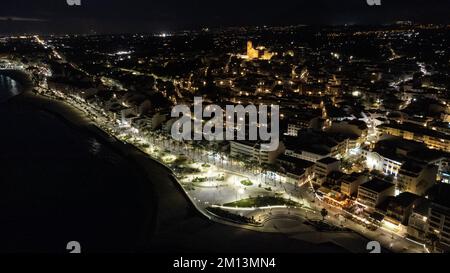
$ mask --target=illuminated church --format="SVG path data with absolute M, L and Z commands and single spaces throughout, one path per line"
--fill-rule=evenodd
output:
M 253 47 L 253 45 L 252 41 L 248 41 L 247 44 L 247 58 L 250 60 L 256 59 L 263 60 L 270 60 L 273 56 L 274 54 L 268 51 L 265 47 L 261 46 L 259 46 L 256 48 Z

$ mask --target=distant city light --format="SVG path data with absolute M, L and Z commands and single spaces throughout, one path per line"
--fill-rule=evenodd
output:
M 164 32 L 159 34 L 155 35 L 158 37 L 164 38 L 172 36 L 171 34 Z

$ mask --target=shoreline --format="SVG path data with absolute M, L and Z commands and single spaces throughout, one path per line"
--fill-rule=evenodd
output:
M 66 105 L 55 105 L 54 102 L 46 101 L 46 99 L 36 95 L 31 92 L 24 92 L 7 100 L 7 103 L 19 105 L 24 104 L 31 108 L 44 113 L 44 115 L 48 115 L 56 119 L 65 126 L 78 132 L 87 138 L 91 137 L 95 138 L 98 142 L 109 150 L 123 158 L 135 168 L 138 176 L 142 177 L 147 183 L 140 183 L 139 188 L 137 192 L 144 196 L 139 200 L 146 203 L 145 207 L 151 210 L 149 215 L 142 215 L 146 218 L 143 219 L 144 224 L 138 236 L 142 238 L 136 242 L 142 244 L 138 249 L 145 250 L 157 228 L 158 206 L 158 199 L 157 192 L 154 188 L 154 183 L 152 183 L 149 174 L 142 166 L 142 164 L 138 164 L 136 158 L 128 156 L 126 150 L 131 147 L 121 147 L 120 142 L 116 141 L 106 134 L 99 128 L 83 119 L 79 114 L 73 111 L 75 109 L 62 109 L 60 106 L 66 107 Z M 145 195 L 149 198 L 144 198 Z
M 147 181 L 146 185 L 141 185 L 145 192 L 153 194 L 155 202 L 148 205 L 153 205 L 156 219 L 153 229 L 146 234 L 142 233 L 142 250 L 150 250 L 155 241 L 157 241 L 156 245 L 160 246 L 164 242 L 160 242 L 159 234 L 165 236 L 165 233 L 160 231 L 187 219 L 195 218 L 195 222 L 200 221 L 210 223 L 207 225 L 222 225 L 232 229 L 236 232 L 244 230 L 261 234 L 261 236 L 272 236 L 276 237 L 284 235 L 270 232 L 262 232 L 258 229 L 234 223 L 224 220 L 212 219 L 203 213 L 200 209 L 196 208 L 195 203 L 177 180 L 170 168 L 163 163 L 146 154 L 137 147 L 121 141 L 104 131 L 83 115 L 81 111 L 72 106 L 60 101 L 30 92 L 28 90 L 12 98 L 12 103 L 26 103 L 61 120 L 67 125 L 85 134 L 95 136 L 102 144 L 106 145 L 132 163 L 138 168 L 140 174 L 144 174 Z M 155 173 L 150 171 L 160 169 L 163 172 L 157 172 L 160 177 L 154 180 Z M 305 241 L 289 237 L 289 241 L 295 241 L 300 244 L 304 243 Z M 313 243 L 317 250 L 324 246 L 320 243 Z M 332 244 L 339 248 L 343 248 L 331 240 L 327 243 Z M 343 252 L 336 249 L 333 251 L 324 251 L 327 252 Z M 359 233 L 351 232 L 357 235 L 362 236 Z M 166 182 L 170 180 L 171 186 Z M 362 238 L 367 239 L 363 235 Z M 311 246 L 308 249 L 312 250 Z
M 17 84 L 17 89 L 18 93 L 16 94 L 7 94 L 4 98 L 2 94 L 0 94 L 0 105 L 4 103 L 6 103 L 11 99 L 15 97 L 24 93 L 31 92 L 33 88 L 33 85 L 30 76 L 26 73 L 22 71 L 12 70 L 0 70 L 0 76 L 2 76 L 7 79 L 11 80 Z
M 20 93 L 30 92 L 33 88 L 33 85 L 30 76 L 26 73 L 22 71 L 16 70 L 0 70 L 0 74 L 10 78 L 20 84 L 21 89 L 23 89 Z
M 249 224 L 237 223 L 231 221 L 215 215 L 210 215 L 206 213 L 200 208 L 198 208 L 194 200 L 189 195 L 178 180 L 176 176 L 169 166 L 141 150 L 137 147 L 129 143 L 124 142 L 109 134 L 89 119 L 84 117 L 84 115 L 81 111 L 70 105 L 60 101 L 30 92 L 25 92 L 17 96 L 27 100 L 26 103 L 33 104 L 34 107 L 51 115 L 64 122 L 66 125 L 84 133 L 94 135 L 102 144 L 106 145 L 123 157 L 139 166 L 142 172 L 149 178 L 144 166 L 146 163 L 141 161 L 136 155 L 142 156 L 163 168 L 166 173 L 173 184 L 184 197 L 188 204 L 192 206 L 192 210 L 196 212 L 198 216 L 207 220 L 220 224 L 261 232 L 263 232 L 257 229 L 261 226 L 254 226 Z M 71 110 L 61 109 L 49 109 L 56 107 L 53 105 L 48 105 L 50 101 L 54 103 L 59 103 Z M 36 103 L 42 103 L 37 106 Z

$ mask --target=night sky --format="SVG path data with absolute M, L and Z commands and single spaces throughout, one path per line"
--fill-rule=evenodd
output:
M 0 6 L 0 34 L 23 33 L 54 34 L 69 33 L 122 33 L 155 32 L 213 27 L 257 25 L 323 24 L 380 24 L 391 23 L 398 20 L 411 20 L 415 22 L 436 23 L 449 23 L 450 0 L 382 0 L 382 6 L 368 6 L 365 0 L 252 0 L 248 1 L 240 0 L 228 0 L 224 1 L 210 0 L 82 0 L 82 7 L 70 7 L 65 0 L 2 0 Z

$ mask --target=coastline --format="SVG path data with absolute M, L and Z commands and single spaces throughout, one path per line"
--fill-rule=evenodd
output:
M 14 80 L 19 83 L 20 83 L 22 91 L 20 92 L 23 93 L 29 92 L 33 89 L 33 85 L 30 78 L 28 74 L 22 71 L 16 70 L 0 70 L 0 74 L 1 74 Z
M 87 120 L 74 109 L 67 105 L 62 106 L 54 103 L 43 97 L 36 95 L 31 92 L 25 92 L 12 99 L 16 103 L 26 103 L 39 110 L 56 118 L 67 126 L 85 135 L 92 136 L 99 141 L 99 143 L 107 147 L 111 150 L 132 163 L 136 163 L 137 158 L 129 156 L 127 149 L 132 148 L 133 147 L 124 147 L 122 143 L 113 137 L 108 135 L 94 124 Z M 156 215 L 157 209 L 158 199 L 153 183 L 142 183 L 139 191 L 152 198 L 142 200 L 150 200 L 147 204 L 149 208 L 153 208 L 153 215 Z M 150 224 L 151 220 L 147 218 L 146 223 L 150 228 L 147 230 L 143 230 L 141 235 L 143 244 L 142 248 L 146 247 L 144 242 L 148 242 L 150 236 L 156 229 L 156 224 Z M 149 180 L 150 178 L 149 174 L 143 169 L 141 164 L 133 164 L 138 170 L 140 176 L 144 176 L 145 180 Z
M 342 247 L 332 243 L 327 241 L 326 246 L 321 243 L 309 243 L 302 240 L 287 237 L 283 234 L 265 233 L 233 223 L 208 220 L 206 215 L 197 209 L 193 201 L 172 175 L 172 171 L 162 163 L 152 158 L 133 145 L 124 143 L 111 136 L 98 127 L 91 121 L 84 117 L 80 111 L 67 104 L 29 92 L 25 92 L 12 99 L 13 103 L 24 103 L 35 106 L 38 110 L 44 111 L 61 120 L 66 124 L 86 134 L 93 135 L 104 144 L 108 146 L 134 164 L 149 182 L 142 186 L 140 192 L 151 193 L 158 204 L 153 204 L 156 215 L 156 220 L 152 230 L 146 234 L 142 234 L 142 245 L 141 250 L 153 252 L 155 247 L 163 251 L 173 245 L 190 252 L 189 247 L 199 248 L 205 250 L 207 245 L 193 246 L 189 238 L 179 238 L 185 231 L 175 235 L 173 231 L 180 232 L 179 228 L 183 226 L 187 229 L 196 227 L 220 230 L 230 236 L 240 234 L 234 240 L 242 244 L 242 240 L 246 241 L 246 237 L 268 237 L 279 238 L 279 251 L 289 251 L 285 244 L 298 245 L 290 251 L 297 252 L 345 252 Z M 222 245 L 219 249 L 225 249 L 225 251 L 233 251 L 232 247 L 226 246 Z M 250 251 L 257 251 L 257 247 L 245 247 Z M 189 243 L 181 243 L 178 241 L 188 241 Z M 277 241 L 273 245 L 278 245 Z

